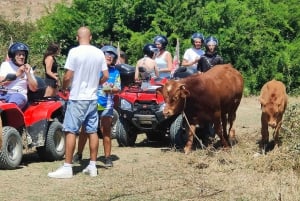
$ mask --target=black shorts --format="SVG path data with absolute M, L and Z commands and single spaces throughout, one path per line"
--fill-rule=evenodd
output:
M 49 78 L 45 78 L 45 82 L 47 86 L 49 86 L 53 88 L 57 88 L 58 84 L 57 86 L 57 80 Z

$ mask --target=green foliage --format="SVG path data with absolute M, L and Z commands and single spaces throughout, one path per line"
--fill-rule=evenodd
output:
M 190 0 L 138 0 L 134 1 L 128 0 L 73 0 L 72 5 L 57 4 L 51 12 L 37 21 L 35 26 L 28 24 L 19 24 L 15 26 L 14 22 L 7 22 L 0 18 L 0 50 L 3 56 L 8 46 L 10 36 L 17 40 L 21 40 L 28 43 L 31 48 L 31 61 L 40 65 L 42 56 L 49 42 L 60 42 L 62 49 L 62 63 L 70 48 L 77 46 L 76 35 L 77 29 L 83 25 L 91 27 L 93 35 L 93 44 L 99 46 L 106 44 L 118 45 L 129 55 L 129 64 L 134 65 L 142 55 L 142 49 L 145 44 L 153 42 L 154 36 L 158 34 L 167 35 L 169 42 L 167 48 L 171 53 L 175 53 L 176 40 L 179 39 L 180 45 L 180 55 L 182 56 L 185 50 L 191 46 L 190 37 L 195 32 L 202 32 L 205 36 L 214 35 L 219 39 L 219 52 L 224 58 L 226 62 L 231 63 L 242 72 L 245 80 L 245 87 L 247 94 L 257 94 L 264 83 L 274 78 L 284 82 L 289 93 L 295 93 L 300 90 L 300 59 L 298 55 L 300 55 L 300 6 L 297 0 L 284 1 L 280 0 L 246 0 L 242 1 L 230 0 L 210 0 L 206 1 Z

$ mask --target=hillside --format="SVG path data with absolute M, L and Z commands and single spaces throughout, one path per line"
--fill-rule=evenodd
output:
M 19 21 L 23 22 L 26 20 L 33 22 L 38 19 L 42 16 L 45 15 L 53 9 L 56 3 L 61 3 L 63 2 L 69 4 L 73 1 L 71 0 L 25 0 L 27 1 L 21 0 L 1 0 L 0 3 L 0 15 L 1 15 L 6 19 L 14 21 Z

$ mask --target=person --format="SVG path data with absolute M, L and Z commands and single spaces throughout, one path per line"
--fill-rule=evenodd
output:
M 90 29 L 84 26 L 78 29 L 76 38 L 79 43 L 79 46 L 73 48 L 69 51 L 64 68 L 66 69 L 63 79 L 62 86 L 63 90 L 70 87 L 70 93 L 64 120 L 63 123 L 63 130 L 65 133 L 66 147 L 64 164 L 59 168 L 56 171 L 48 173 L 48 177 L 65 179 L 73 177 L 72 160 L 76 142 L 76 137 L 82 125 L 88 135 L 90 152 L 90 160 L 89 164 L 82 172 L 93 177 L 98 175 L 96 164 L 96 162 L 98 151 L 99 141 L 97 133 L 98 125 L 97 102 L 97 93 L 98 85 L 104 83 L 108 78 L 108 70 L 103 52 L 98 48 L 90 44 L 92 37 Z M 102 70 L 103 75 L 99 80 L 99 75 Z
M 219 55 L 217 51 L 218 45 L 218 40 L 214 36 L 210 36 L 205 39 L 205 53 L 200 59 L 198 62 L 197 67 L 198 72 L 202 73 L 205 72 L 211 68 L 218 64 L 223 64 L 223 58 Z
M 55 96 L 57 91 L 57 87 L 61 84 L 59 83 L 58 70 L 58 64 L 55 57 L 60 53 L 60 49 L 59 44 L 54 43 L 50 43 L 45 53 L 44 52 L 43 63 L 45 70 L 45 82 L 47 86 L 45 92 L 44 96 L 47 97 L 51 96 Z
M 33 69 L 31 68 L 30 64 L 27 63 L 29 54 L 29 47 L 25 44 L 20 42 L 16 42 L 11 45 L 8 50 L 8 55 L 10 59 L 2 63 L 0 67 L 0 75 L 1 85 L 5 87 L 9 92 L 0 94 L 0 99 L 4 100 L 10 103 L 15 103 L 20 109 L 24 109 L 27 104 L 28 100 L 27 94 L 29 89 L 34 92 L 38 90 L 38 84 L 36 79 L 34 75 Z M 8 74 L 15 75 L 13 80 L 6 81 L 5 79 Z
M 98 99 L 98 114 L 100 119 L 99 124 L 103 138 L 104 156 L 104 163 L 105 167 L 114 167 L 111 159 L 111 146 L 112 148 L 111 139 L 111 127 L 113 118 L 114 102 L 114 94 L 116 94 L 120 91 L 121 87 L 120 74 L 118 70 L 117 70 L 115 66 L 118 56 L 116 48 L 112 46 L 108 45 L 101 48 L 104 53 L 109 72 L 109 77 L 106 82 L 99 86 L 97 93 Z M 79 136 L 78 145 L 78 152 L 74 155 L 73 162 L 76 163 L 82 160 L 82 155 L 87 139 L 84 129 L 83 128 Z
M 119 64 L 127 64 L 128 62 L 128 58 L 127 54 L 123 51 L 121 49 L 120 53 Z
M 155 56 L 158 52 L 158 48 L 153 44 L 146 44 L 143 48 L 144 57 L 138 60 L 136 65 L 135 74 L 135 80 L 139 80 L 140 78 L 140 77 L 139 67 L 144 67 L 147 73 L 149 73 L 150 77 L 159 77 L 159 73 L 157 65 L 154 59 Z
M 211 68 L 218 64 L 223 64 L 223 58 L 217 53 L 218 41 L 214 36 L 210 36 L 205 39 L 205 53 L 199 60 L 197 65 L 197 69 L 199 73 L 204 73 L 210 69 Z M 215 138 L 215 134 L 213 126 L 211 123 L 204 123 L 204 125 L 202 129 L 203 134 L 203 140 L 204 144 L 208 144 Z
M 183 60 L 181 65 L 185 67 L 189 67 L 195 72 L 197 72 L 197 65 L 199 60 L 202 55 L 204 55 L 204 51 L 201 49 L 204 42 L 204 37 L 202 33 L 194 33 L 193 35 L 192 33 L 191 39 L 192 47 L 187 49 L 184 54 L 183 56 Z
M 173 68 L 173 61 L 172 56 L 170 52 L 166 50 L 166 46 L 168 45 L 168 41 L 166 37 L 162 35 L 156 35 L 154 39 L 154 43 L 159 50 L 158 54 L 156 55 L 155 60 L 157 64 L 159 71 L 160 77 L 163 78 L 168 78 L 172 77 L 173 70 L 176 70 L 174 69 Z

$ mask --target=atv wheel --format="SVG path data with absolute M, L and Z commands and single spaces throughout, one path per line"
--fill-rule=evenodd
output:
M 2 148 L 0 154 L 0 168 L 3 169 L 14 169 L 20 164 L 23 154 L 23 150 L 22 139 L 19 133 L 15 128 L 8 126 L 4 127 L 3 128 L 3 141 Z
M 65 153 L 65 136 L 62 130 L 63 127 L 61 123 L 57 121 L 53 121 L 50 125 L 47 134 L 46 139 L 45 146 L 37 148 L 38 154 L 39 155 L 41 159 L 48 161 L 61 160 L 63 157 Z
M 187 141 L 187 137 L 186 132 L 183 126 L 183 119 L 182 115 L 179 115 L 171 125 L 170 130 L 170 132 L 171 144 L 177 148 L 183 148 L 185 145 Z
M 128 124 L 125 119 L 119 118 L 116 123 L 116 138 L 119 145 L 120 146 L 122 147 L 133 146 L 135 145 L 136 137 L 137 139 L 137 133 L 133 131 L 135 130 L 130 129 Z
M 111 138 L 114 139 L 116 138 L 116 130 L 117 128 L 116 123 L 119 118 L 119 114 L 118 113 L 114 108 L 113 113 L 112 125 L 111 130 Z

